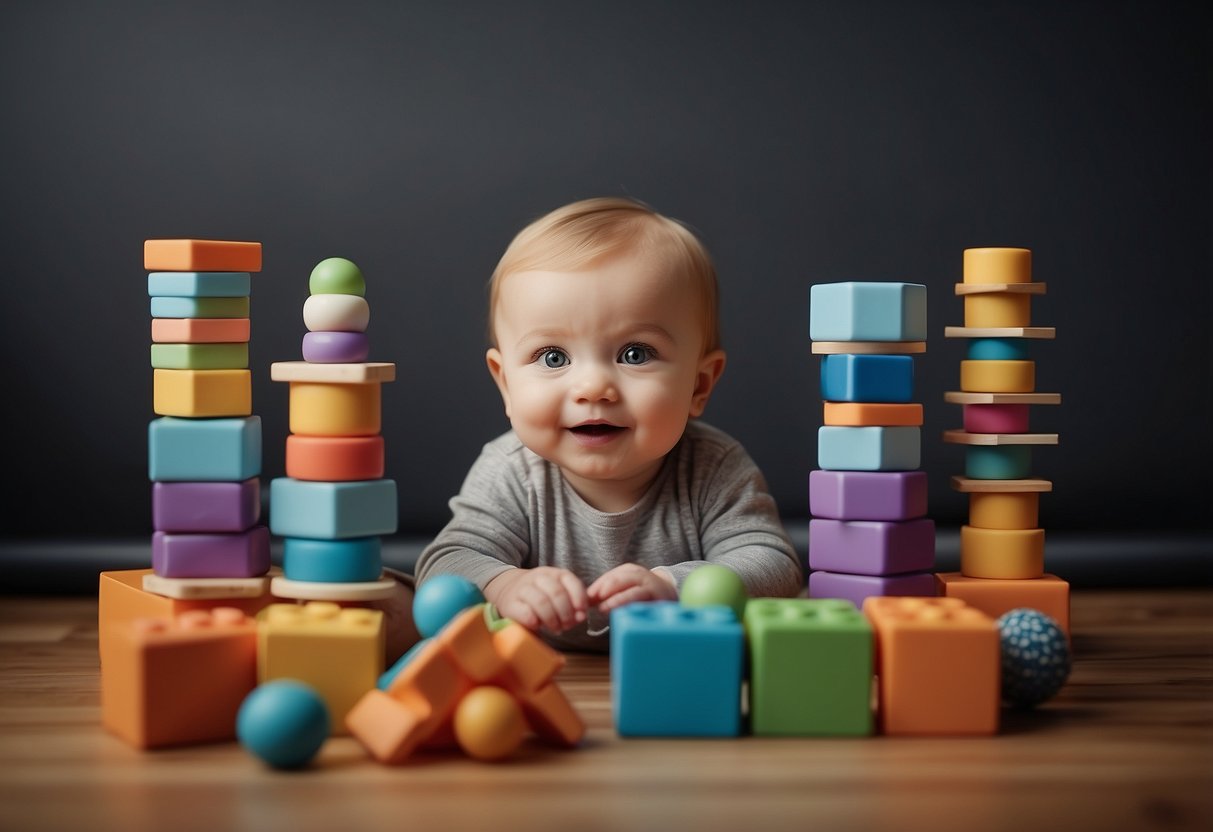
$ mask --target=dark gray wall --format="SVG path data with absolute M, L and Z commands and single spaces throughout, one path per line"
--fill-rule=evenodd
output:
M 309 270 L 334 254 L 354 259 L 368 275 L 373 359 L 398 362 L 400 380 L 384 389 L 389 475 L 400 483 L 402 532 L 433 532 L 481 444 L 507 426 L 483 363 L 483 283 L 512 234 L 530 219 L 573 198 L 628 193 L 697 227 L 719 263 L 730 365 L 707 418 L 743 440 L 763 467 L 788 518 L 803 518 L 820 414 L 817 360 L 808 353 L 807 292 L 811 283 L 851 280 L 919 281 L 929 286 L 932 342 L 919 363 L 918 393 L 929 409 L 923 450 L 937 519 L 959 523 L 966 503 L 946 487 L 963 454 L 936 438 L 961 417 L 941 396 L 956 385 L 963 344 L 942 339 L 943 326 L 961 323 L 963 303 L 952 294 L 965 246 L 1027 245 L 1050 294 L 1034 303 L 1035 322 L 1058 327 L 1058 341 L 1038 346 L 1038 389 L 1063 392 L 1063 407 L 1035 411 L 1036 426 L 1061 432 L 1061 447 L 1036 451 L 1038 473 L 1057 480 L 1042 517 L 1049 528 L 1208 528 L 1210 512 L 1211 355 L 1209 16 L 1193 3 L 370 3 L 61 3 L 41 1 L 0 6 L 0 220 L 5 286 L 0 318 L 4 358 L 2 422 L 6 483 L 0 535 L 139 535 L 150 526 L 145 427 L 152 417 L 143 239 L 181 236 L 262 240 L 266 259 L 253 290 L 254 405 L 265 421 L 264 477 L 282 474 L 287 390 L 267 380 L 270 362 L 298 358 Z

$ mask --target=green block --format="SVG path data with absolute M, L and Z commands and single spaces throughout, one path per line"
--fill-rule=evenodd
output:
M 323 260 L 314 267 L 309 279 L 310 294 L 343 294 L 365 296 L 366 286 L 364 277 L 357 265 L 345 258 L 335 257 Z
M 764 599 L 752 599 L 746 607 L 745 622 L 750 658 L 750 731 L 755 735 L 808 736 L 867 736 L 873 732 L 871 697 L 873 670 L 873 632 L 866 618 L 851 602 L 838 599 Z
M 151 367 L 161 369 L 179 369 L 202 370 L 225 369 L 247 369 L 249 365 L 248 342 L 237 343 L 186 343 L 176 344 L 164 343 L 151 345 Z

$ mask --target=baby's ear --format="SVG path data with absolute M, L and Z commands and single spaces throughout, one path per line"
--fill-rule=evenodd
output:
M 713 390 L 722 374 L 726 364 L 726 353 L 722 350 L 713 350 L 700 359 L 691 401 L 690 414 L 691 418 L 697 418 L 704 412 Z
M 510 407 L 510 401 L 507 383 L 503 369 L 503 360 L 500 351 L 494 347 L 486 351 L 486 363 L 489 371 L 501 394 L 507 418 L 511 418 Z

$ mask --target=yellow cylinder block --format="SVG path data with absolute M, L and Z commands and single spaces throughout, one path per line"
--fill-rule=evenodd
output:
M 978 328 L 989 327 L 1026 327 L 1030 325 L 1031 315 L 1031 295 L 993 292 L 984 294 L 966 295 L 964 299 L 965 315 L 965 326 Z
M 381 426 L 381 396 L 379 383 L 327 383 L 291 382 L 290 386 L 289 405 L 289 429 L 293 434 L 324 436 L 368 436 L 380 434 Z
M 1024 283 L 1031 282 L 1031 250 L 1022 248 L 991 247 L 965 249 L 963 255 L 963 282 L 978 284 L 1003 283 Z
M 1044 544 L 1044 529 L 1017 530 L 983 529 L 966 525 L 961 527 L 960 551 L 961 571 L 964 576 L 975 578 L 1002 579 L 1031 579 L 1043 576 Z
M 244 369 L 198 370 L 153 369 L 153 411 L 159 415 L 192 418 L 249 416 L 252 412 L 251 395 L 251 371 Z
M 1035 361 L 1011 360 L 961 360 L 960 365 L 960 387 L 963 392 L 1014 393 L 1029 393 L 1034 391 L 1035 382 L 1034 373 Z
M 1010 530 L 1029 530 L 1039 528 L 1039 494 L 1035 492 L 975 492 L 970 494 L 969 513 L 969 525 L 979 529 Z

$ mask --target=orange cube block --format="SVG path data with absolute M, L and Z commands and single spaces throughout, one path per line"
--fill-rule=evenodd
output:
M 102 722 L 106 729 L 133 746 L 144 749 L 235 739 L 236 715 L 245 697 L 256 687 L 257 627 L 240 609 L 221 607 L 211 610 L 191 610 L 175 620 L 141 619 L 113 626 L 109 636 L 109 651 L 101 675 Z
M 262 247 L 260 242 L 202 240 L 195 239 L 158 239 L 144 241 L 144 268 L 149 271 L 246 272 L 260 272 L 262 267 Z
M 382 478 L 385 470 L 385 444 L 382 436 L 316 436 L 292 435 L 287 437 L 285 459 L 286 476 L 295 479 L 313 481 L 358 481 Z
M 1000 702 L 1000 636 L 994 621 L 988 615 L 956 598 L 869 597 L 862 608 L 874 628 L 877 650 L 877 674 L 879 678 L 879 716 L 883 732 L 892 735 L 976 735 L 997 733 Z
M 996 619 L 1011 610 L 1023 607 L 1039 610 L 1057 621 L 1062 630 L 1069 634 L 1070 628 L 1070 588 L 1068 583 L 1054 575 L 1047 573 L 1036 579 L 1018 580 L 999 580 L 968 577 L 959 572 L 936 574 L 939 595 L 959 599 Z
M 250 318 L 152 318 L 152 342 L 157 343 L 238 343 L 249 342 L 251 327 Z
M 921 426 L 923 422 L 923 407 L 921 403 L 893 404 L 889 403 L 823 402 L 824 413 L 823 424 L 830 426 Z
M 961 527 L 960 544 L 961 573 L 969 577 L 996 579 L 1035 579 L 1043 575 L 1045 533 L 1043 529 L 985 529 L 966 525 Z

